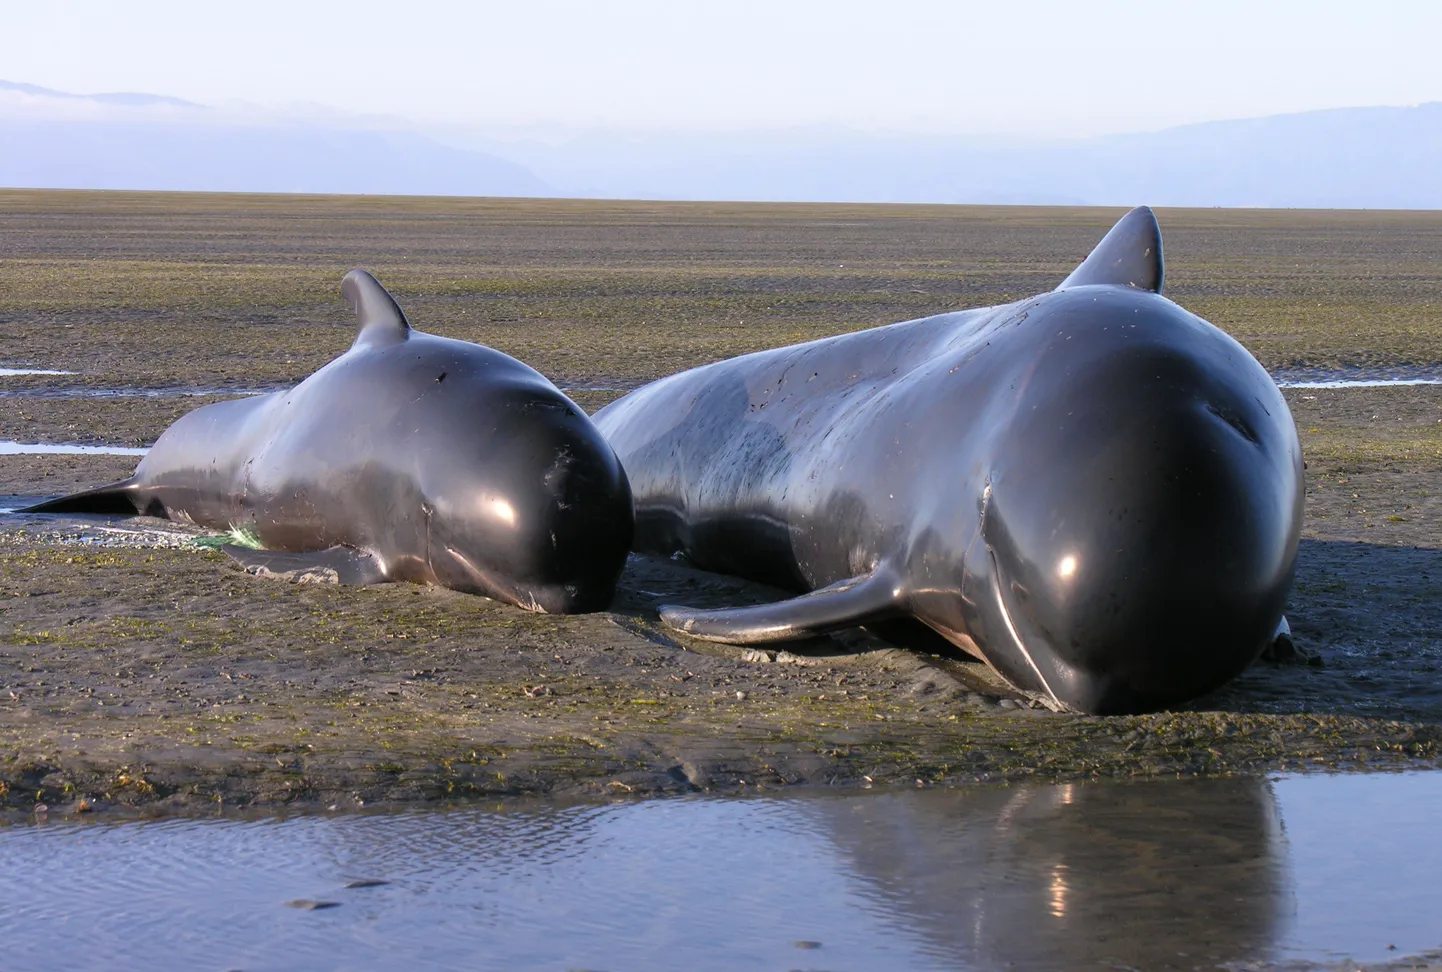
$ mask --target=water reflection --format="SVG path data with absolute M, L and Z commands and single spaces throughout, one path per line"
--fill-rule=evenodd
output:
M 868 801 L 809 801 L 804 810 L 838 847 L 883 910 L 904 914 L 939 954 L 953 955 L 979 967 L 1070 968 L 1113 962 L 1159 969 L 1180 962 L 1178 951 L 1188 953 L 1186 966 L 1252 960 L 1270 953 L 1291 906 L 1286 850 L 1271 784 L 1262 778 L 1178 783 L 1172 782 L 960 790 L 915 797 L 884 795 Z

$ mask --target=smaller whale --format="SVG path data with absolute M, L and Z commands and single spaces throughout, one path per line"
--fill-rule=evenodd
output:
M 662 621 L 701 639 L 739 644 L 778 642 L 858 626 L 884 630 L 911 644 L 941 637 L 982 660 L 1018 688 L 1055 708 L 1094 713 L 1138 712 L 1173 705 L 1214 690 L 1244 669 L 1285 630 L 1282 614 L 1295 569 L 1303 507 L 1303 456 L 1287 403 L 1262 365 L 1226 333 L 1160 295 L 1164 271 L 1159 227 L 1143 206 L 1123 218 L 1056 290 L 1010 304 L 941 315 L 750 354 L 683 372 L 639 389 L 598 412 L 595 420 L 625 466 L 636 497 L 638 550 L 685 555 L 698 566 L 791 588 L 800 596 L 772 604 L 724 609 L 662 608 Z
M 599 611 L 610 604 L 633 536 L 633 506 L 628 482 L 614 452 L 582 410 L 536 370 L 492 348 L 414 331 L 394 299 L 369 273 L 353 269 L 340 288 L 358 316 L 359 331 L 352 348 L 289 390 L 204 406 L 183 416 L 165 431 L 129 479 L 33 506 L 23 512 L 149 515 L 251 534 L 264 549 L 222 548 L 251 571 L 352 584 L 404 581 L 435 584 L 551 614 Z

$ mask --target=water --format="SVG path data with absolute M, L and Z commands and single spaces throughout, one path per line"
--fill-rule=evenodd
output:
M 0 828 L 0 927 L 6 963 L 15 968 L 353 969 L 411 967 L 472 969 L 918 969 L 1203 968 L 1392 958 L 1442 946 L 1442 841 L 1437 840 L 1442 774 L 1417 773 L 831 794 L 767 798 L 689 798 L 579 807 L 533 806 L 245 821 L 226 820 L 77 825 L 58 823 Z M 296 900 L 337 904 L 320 911 L 286 905 Z M 347 889 L 358 878 L 389 883 Z
M 76 372 L 46 369 L 20 368 L 0 367 L 0 377 L 4 377 L 30 375 L 72 375 Z
M 285 388 L 289 385 L 274 385 L 266 387 L 143 386 L 133 385 L 109 386 L 62 386 L 55 387 L 0 388 L 0 398 L 87 399 L 201 397 L 250 397 Z M 36 368 L 0 367 L 0 377 L 29 376 L 71 376 L 79 373 L 72 371 Z
M 1442 384 L 1438 369 L 1407 366 L 1384 368 L 1366 368 L 1353 366 L 1334 369 L 1289 369 L 1276 372 L 1272 376 L 1280 389 L 1340 389 L 1421 386 Z
M 43 443 L 23 443 L 12 440 L 0 440 L 0 455 L 121 455 L 142 456 L 149 452 L 148 448 L 139 448 L 108 445 L 90 445 Z
M 1349 379 L 1281 381 L 1277 382 L 1279 388 L 1306 389 L 1330 389 L 1398 387 L 1442 384 L 1442 379 L 1428 378 L 1416 378 L 1414 379 Z
M 630 381 L 613 382 L 609 384 L 583 384 L 557 385 L 562 392 L 627 392 L 637 389 L 648 382 L 638 380 Z
M 0 544 L 6 539 L 19 539 L 35 543 L 69 544 L 90 547 L 145 549 L 193 549 L 198 538 L 216 535 L 211 531 L 178 521 L 139 516 L 129 517 L 80 514 L 32 514 L 18 512 L 53 496 L 19 495 L 0 494 Z
M 198 397 L 251 397 L 277 390 L 272 388 L 177 386 L 134 386 L 108 387 L 77 386 L 73 387 L 56 387 L 9 389 L 0 388 L 0 398 L 51 399 L 113 399 L 132 398 L 155 399 Z

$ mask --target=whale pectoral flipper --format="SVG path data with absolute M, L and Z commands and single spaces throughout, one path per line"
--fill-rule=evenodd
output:
M 372 554 L 346 546 L 336 546 L 320 551 L 296 553 L 262 550 L 226 544 L 220 548 L 249 573 L 264 577 L 272 577 L 302 583 L 327 583 L 351 586 L 362 586 L 390 582 L 381 561 Z
M 788 600 L 755 606 L 706 610 L 664 604 L 660 610 L 661 621 L 666 625 L 698 639 L 728 644 L 754 644 L 795 640 L 901 616 L 905 613 L 904 599 L 895 574 L 889 569 L 879 568 L 870 574 L 852 578 Z

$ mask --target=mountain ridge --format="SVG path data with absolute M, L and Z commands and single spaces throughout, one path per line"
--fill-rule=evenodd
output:
M 152 189 L 777 201 L 896 202 L 1198 206 L 1442 209 L 1442 104 L 1340 108 L 1183 125 L 1154 131 L 1060 140 L 951 135 L 875 135 L 830 126 L 722 134 L 590 131 L 559 140 L 507 139 L 465 132 L 426 132 L 395 122 L 339 116 L 303 119 L 259 111 L 238 114 L 163 95 L 136 93 L 82 95 L 0 80 L 0 185 L 37 188 Z

